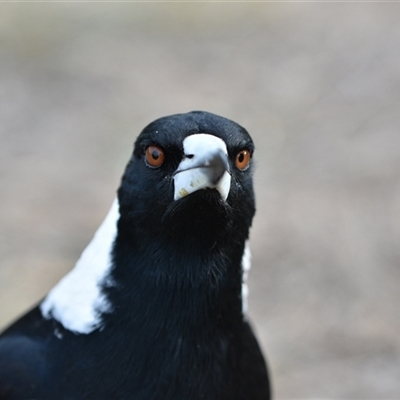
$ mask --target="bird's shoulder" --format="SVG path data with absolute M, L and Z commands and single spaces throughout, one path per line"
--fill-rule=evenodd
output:
M 43 381 L 46 363 L 42 343 L 39 341 L 27 336 L 19 334 L 2 337 L 0 341 L 0 399 L 29 398 L 33 398 L 41 382 Z
M 50 331 L 38 308 L 36 307 L 18 320 L 4 331 L 0 336 L 0 400 L 11 399 L 30 398 L 34 398 L 38 388 L 44 380 L 46 372 L 46 348 L 45 344 L 47 335 Z

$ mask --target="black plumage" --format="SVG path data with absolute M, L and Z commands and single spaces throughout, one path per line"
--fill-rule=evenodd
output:
M 109 307 L 94 309 L 98 324 L 89 332 L 83 333 L 69 328 L 56 314 L 47 317 L 39 305 L 3 332 L 0 338 L 0 399 L 249 399 L 270 399 L 269 385 L 265 362 L 242 309 L 242 289 L 243 257 L 255 208 L 252 178 L 252 161 L 242 169 L 243 154 L 252 155 L 254 150 L 252 139 L 244 128 L 229 120 L 206 112 L 193 112 L 161 118 L 148 125 L 138 137 L 118 191 L 119 215 L 116 235 L 111 248 L 111 267 L 101 283 L 101 293 Z M 187 195 L 176 194 L 177 169 L 197 155 L 185 153 L 184 140 L 196 134 L 205 134 L 206 143 L 213 143 L 211 136 L 223 139 L 227 154 L 209 148 L 211 156 L 202 165 L 190 164 L 189 171 L 201 168 L 201 176 L 209 177 L 211 183 Z M 230 184 L 226 200 L 217 185 L 227 170 Z M 146 153 L 149 148 L 155 162 L 162 154 L 163 162 L 157 166 L 149 164 Z M 195 140 L 202 144 L 203 135 Z

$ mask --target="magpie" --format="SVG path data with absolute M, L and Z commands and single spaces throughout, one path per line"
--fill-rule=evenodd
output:
M 39 304 L 5 330 L 0 337 L 0 399 L 54 399 L 217 400 L 264 400 L 270 398 L 269 378 L 265 361 L 248 321 L 246 310 L 246 279 L 250 266 L 249 231 L 255 211 L 255 199 L 252 180 L 254 144 L 247 131 L 231 120 L 204 111 L 194 111 L 160 118 L 149 124 L 138 137 L 110 211 L 71 272 L 64 277 Z

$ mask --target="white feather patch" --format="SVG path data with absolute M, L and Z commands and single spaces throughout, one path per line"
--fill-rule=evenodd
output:
M 97 328 L 101 328 L 101 312 L 109 311 L 111 306 L 105 296 L 101 291 L 101 284 L 106 282 L 112 265 L 112 251 L 117 232 L 117 222 L 119 218 L 119 201 L 115 199 L 107 216 L 84 251 L 74 267 L 49 293 L 40 306 L 43 316 L 48 319 L 53 318 L 62 324 L 64 328 L 77 333 L 88 334 Z
M 247 300 L 249 291 L 247 283 L 248 276 L 251 266 L 251 253 L 249 244 L 249 240 L 247 240 L 245 244 L 245 246 L 242 258 L 242 311 L 244 315 L 247 314 L 248 307 L 248 303 Z

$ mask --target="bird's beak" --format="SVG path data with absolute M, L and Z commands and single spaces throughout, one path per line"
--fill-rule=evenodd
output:
M 197 134 L 187 137 L 184 141 L 184 157 L 177 169 L 174 175 L 174 200 L 180 199 L 190 194 L 199 190 L 208 188 L 215 189 L 220 193 L 222 198 L 226 200 L 229 194 L 231 178 L 226 146 L 222 140 L 212 135 L 206 134 Z

